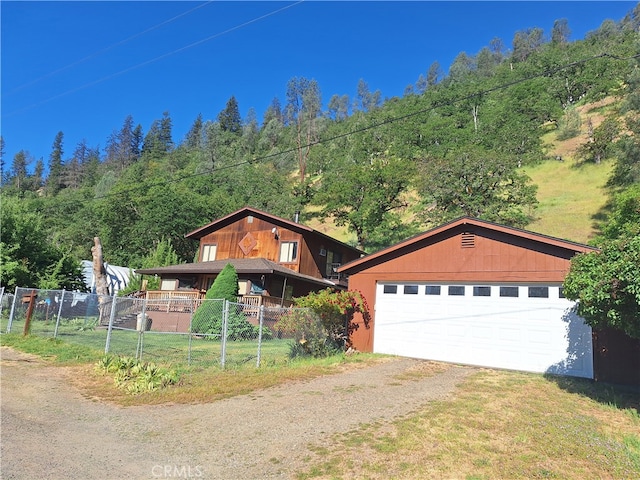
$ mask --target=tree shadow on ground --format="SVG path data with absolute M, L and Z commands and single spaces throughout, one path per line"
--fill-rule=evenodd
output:
M 592 379 L 566 375 L 578 374 L 589 369 L 593 370 L 593 351 L 591 341 L 585 342 L 584 334 L 591 336 L 591 332 L 585 330 L 584 321 L 575 311 L 575 306 L 566 310 L 563 315 L 563 320 L 566 324 L 567 353 L 563 360 L 549 367 L 544 375 L 547 380 L 554 382 L 562 389 L 568 392 L 588 397 L 602 404 L 613 406 L 620 409 L 635 409 L 636 415 L 640 414 L 640 387 L 627 385 L 620 385 L 603 382 L 597 382 Z
M 592 380 L 583 378 L 563 376 L 551 374 L 545 374 L 545 378 L 550 381 L 554 382 L 562 389 L 570 393 L 586 396 L 604 405 L 609 405 L 621 409 L 635 409 L 636 414 L 640 414 L 640 389 L 636 387 L 596 382 Z

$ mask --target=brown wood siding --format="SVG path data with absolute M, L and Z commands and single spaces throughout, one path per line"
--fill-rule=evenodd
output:
M 375 320 L 376 283 L 380 281 L 399 282 L 403 281 L 459 283 L 532 283 L 557 284 L 563 282 L 570 265 L 570 258 L 576 253 L 563 248 L 507 235 L 501 232 L 475 230 L 474 247 L 462 247 L 463 233 L 470 233 L 462 229 L 454 229 L 413 244 L 395 252 L 389 257 L 374 261 L 370 267 L 349 276 L 349 290 L 360 290 L 365 297 L 371 310 L 372 321 L 369 330 L 362 325 L 352 336 L 353 347 L 365 352 L 373 351 Z
M 279 241 L 275 240 L 273 233 L 271 231 L 274 225 L 270 223 L 257 218 L 253 216 L 253 222 L 249 223 L 247 217 L 242 219 L 205 236 L 200 239 L 200 251 L 205 244 L 217 244 L 216 259 L 221 260 L 233 258 L 254 258 L 261 257 L 278 262 L 279 246 Z M 248 232 L 256 239 L 256 247 L 246 254 L 240 249 L 240 243 Z
M 640 339 L 632 338 L 619 330 L 608 328 L 593 330 L 594 381 L 632 386 L 640 389 Z
M 304 273 L 320 277 L 325 277 L 327 270 L 327 257 L 326 252 L 330 251 L 341 254 L 342 258 L 340 263 L 344 264 L 360 258 L 360 254 L 356 251 L 351 250 L 338 242 L 334 242 L 326 238 L 316 236 L 316 235 L 307 234 L 305 237 L 306 254 L 304 268 L 308 270 Z M 321 249 L 325 251 L 324 257 L 320 253 Z M 306 273 L 312 271 L 316 273 Z
M 302 234 L 254 216 L 251 223 L 244 217 L 205 236 L 200 239 L 200 257 L 205 244 L 216 244 L 216 260 L 222 260 L 236 258 L 264 258 L 280 264 L 297 272 L 319 278 L 325 277 L 326 267 L 326 257 L 320 256 L 321 247 L 342 254 L 342 264 L 359 258 L 359 253 L 348 248 L 340 243 L 316 234 L 310 233 Z M 280 250 L 281 242 L 294 241 L 298 242 L 298 254 L 295 262 L 285 263 L 280 262 Z M 257 244 L 251 251 L 245 254 L 240 246 L 241 241 L 249 232 Z M 276 240 L 272 228 L 277 228 L 279 238 Z
M 374 333 L 375 325 L 374 316 L 376 285 L 376 281 L 371 281 L 371 278 L 365 274 L 353 276 L 349 278 L 349 291 L 359 291 L 367 301 L 368 306 L 371 319 L 367 327 L 361 314 L 355 314 L 353 320 L 356 324 L 357 328 L 350 337 L 353 347 L 362 352 L 373 352 L 373 346 Z
M 563 282 L 571 261 L 562 251 L 536 251 L 521 245 L 516 245 L 477 235 L 474 248 L 462 248 L 461 233 L 428 245 L 415 245 L 415 248 L 368 268 L 366 272 L 388 280 L 417 280 L 471 282 L 483 281 L 500 282 Z

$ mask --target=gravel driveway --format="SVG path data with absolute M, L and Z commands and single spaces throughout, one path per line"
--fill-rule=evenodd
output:
M 237 480 L 273 478 L 292 479 L 296 471 L 303 468 L 309 445 L 320 445 L 334 434 L 351 430 L 364 423 L 391 420 L 411 412 L 429 401 L 446 398 L 472 369 L 449 365 L 444 372 L 428 377 L 410 374 L 428 366 L 428 362 L 397 358 L 372 366 L 302 382 L 291 383 L 207 404 L 121 407 L 86 398 L 71 384 L 68 369 L 49 365 L 35 357 L 2 346 L 1 351 L 1 479 L 53 479 L 57 480 L 191 478 Z

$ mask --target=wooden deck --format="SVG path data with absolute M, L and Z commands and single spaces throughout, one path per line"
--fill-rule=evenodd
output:
M 188 312 L 195 311 L 201 304 L 204 299 L 204 293 L 197 291 L 144 291 L 146 292 L 139 292 L 138 298 L 146 299 L 146 311 L 174 312 Z M 291 307 L 292 301 L 277 297 L 261 295 L 243 295 L 238 297 L 238 303 L 242 304 L 243 311 L 252 316 L 257 316 L 258 311 L 261 306 L 268 307 Z

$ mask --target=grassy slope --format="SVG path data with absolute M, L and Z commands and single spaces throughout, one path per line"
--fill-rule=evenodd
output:
M 589 119 L 594 129 L 600 125 L 606 113 L 617 107 L 614 98 L 608 98 L 597 103 L 586 105 L 578 108 L 582 121 L 581 133 L 577 137 L 558 142 L 555 130 L 542 137 L 550 156 L 561 156 L 563 161 L 550 160 L 535 166 L 526 168 L 525 171 L 539 188 L 537 196 L 539 203 L 536 213 L 537 219 L 527 226 L 530 230 L 569 240 L 586 243 L 594 237 L 597 232 L 594 223 L 594 217 L 606 203 L 607 197 L 605 185 L 613 167 L 613 162 L 609 161 L 598 164 L 580 164 L 575 157 L 576 148 L 588 141 L 587 125 Z
M 587 141 L 587 119 L 591 119 L 594 128 L 600 124 L 606 112 L 615 107 L 614 99 L 610 98 L 597 103 L 578 108 L 582 119 L 582 130 L 579 136 L 563 141 L 558 141 L 555 130 L 542 137 L 550 157 L 561 156 L 564 161 L 550 160 L 523 169 L 538 188 L 537 196 L 539 204 L 534 214 L 536 219 L 526 227 L 529 230 L 560 238 L 587 244 L 597 233 L 593 217 L 602 209 L 607 199 L 605 185 L 613 166 L 613 161 L 607 161 L 600 164 L 579 164 L 575 158 L 575 151 L 579 146 Z M 312 228 L 347 243 L 353 243 L 356 237 L 344 227 L 337 227 L 332 223 L 313 220 L 307 223 Z
M 529 230 L 569 240 L 586 243 L 593 238 L 596 232 L 593 217 L 604 205 L 606 201 L 606 193 L 604 187 L 612 167 L 612 162 L 604 162 L 600 165 L 588 164 L 577 166 L 575 161 L 570 159 L 563 162 L 549 161 L 533 167 L 529 167 L 524 170 L 538 187 L 538 195 L 539 205 L 535 212 L 536 220 L 527 226 Z

